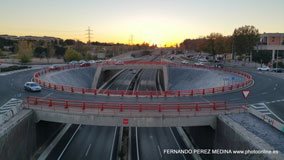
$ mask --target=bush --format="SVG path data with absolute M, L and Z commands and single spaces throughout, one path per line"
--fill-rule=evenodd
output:
M 18 57 L 20 61 L 20 63 L 21 63 L 25 64 L 31 62 L 32 56 L 31 56 L 27 54 L 22 54 L 18 56 Z
M 80 53 L 71 48 L 68 48 L 66 52 L 65 53 L 64 57 L 65 61 L 69 62 L 74 60 L 78 60 L 77 61 L 81 59 L 82 57 Z
M 1 68 L 0 72 L 1 71 L 2 72 L 7 72 L 11 71 L 24 69 L 31 68 L 30 66 L 19 66 L 13 65 L 15 66 L 4 67 L 6 68 Z
M 276 67 L 280 68 L 284 68 L 284 66 L 283 62 L 278 62 L 278 66 L 276 66 L 276 63 L 273 64 L 273 68 L 277 68 Z

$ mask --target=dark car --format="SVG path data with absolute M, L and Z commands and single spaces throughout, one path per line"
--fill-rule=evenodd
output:
M 60 68 L 60 66 L 54 64 L 50 66 L 49 65 L 49 70 L 59 70 Z
M 283 69 L 281 68 L 274 68 L 270 71 L 278 73 L 282 73 L 283 71 Z
M 224 65 L 219 63 L 220 64 L 215 64 L 215 67 L 220 68 L 224 68 Z

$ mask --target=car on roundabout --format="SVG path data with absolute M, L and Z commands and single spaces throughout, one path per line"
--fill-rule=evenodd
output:
M 260 71 L 270 71 L 270 68 L 267 66 L 261 66 L 263 67 L 258 67 L 257 70 Z
M 42 88 L 38 83 L 34 82 L 27 82 L 24 84 L 24 88 L 26 91 L 33 92 L 39 92 L 43 89 Z
M 188 64 L 190 63 L 186 60 L 184 60 L 180 63 L 184 64 Z
M 55 64 L 52 65 L 47 68 L 50 70 L 59 70 L 60 68 L 61 67 Z

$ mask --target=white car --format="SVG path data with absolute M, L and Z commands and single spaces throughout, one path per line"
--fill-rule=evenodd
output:
M 70 64 L 74 64 L 72 65 L 78 64 L 78 61 L 72 61 L 70 62 L 68 63 Z
M 269 71 L 271 69 L 267 66 L 262 66 L 264 67 L 258 67 L 257 70 L 260 71 Z
M 32 82 L 27 82 L 24 84 L 24 88 L 26 91 L 35 92 L 40 92 L 42 88 L 41 87 L 38 83 Z
M 190 63 L 186 60 L 184 60 L 180 63 L 184 64 L 188 64 Z
M 80 60 L 79 62 L 80 64 L 87 63 L 85 60 Z
M 205 65 L 204 64 L 203 62 L 196 62 L 198 63 L 194 63 L 194 65 L 201 66 Z
M 88 63 L 89 63 L 93 64 L 97 62 L 94 60 L 89 60 Z

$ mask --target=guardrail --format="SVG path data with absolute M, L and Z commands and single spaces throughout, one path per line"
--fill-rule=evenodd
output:
M 221 93 L 243 88 L 249 85 L 253 82 L 252 76 L 247 73 L 230 69 L 222 69 L 214 67 L 207 66 L 189 65 L 185 65 L 175 64 L 167 62 L 144 62 L 138 61 L 140 62 L 125 62 L 125 65 L 166 65 L 170 67 L 184 67 L 199 68 L 213 70 L 223 71 L 232 73 L 240 76 L 244 78 L 244 82 L 234 83 L 229 85 L 218 87 L 200 89 L 184 90 L 178 90 L 156 91 L 134 91 L 116 90 L 107 90 L 103 89 L 101 90 L 86 88 L 77 87 L 71 86 L 52 83 L 42 80 L 39 76 L 52 72 L 65 70 L 79 68 L 84 68 L 79 65 L 68 65 L 59 67 L 52 69 L 46 68 L 34 74 L 34 81 L 45 87 L 56 90 L 61 91 L 73 93 L 90 94 L 97 95 L 97 94 L 110 96 L 111 95 L 125 96 L 148 97 L 169 97 L 167 96 L 173 97 L 188 96 L 205 95 L 210 94 Z M 106 63 L 102 64 L 96 64 L 97 66 L 102 65 L 100 66 L 109 65 L 116 65 L 111 63 Z
M 226 114 L 246 112 L 246 108 L 240 104 L 228 105 L 225 101 L 203 102 L 192 102 L 172 103 L 168 103 L 164 102 L 160 103 L 142 103 L 134 102 L 130 103 L 116 102 L 106 102 L 86 101 L 55 99 L 36 97 L 28 97 L 23 105 L 26 108 L 42 111 L 67 113 L 74 114 L 95 114 L 103 116 L 115 116 L 140 117 L 168 117 L 166 116 L 175 117 L 180 117 L 184 116 L 188 117 L 195 116 L 206 116 L 213 115 Z
M 26 102 L 27 106 L 25 107 L 30 108 L 34 106 L 41 109 L 46 107 L 53 110 L 72 109 L 78 109 L 82 110 L 93 109 L 101 111 L 108 110 L 115 110 L 120 112 L 129 111 L 134 111 L 141 112 L 146 111 L 169 112 L 184 112 L 191 111 L 189 112 L 212 111 L 223 111 L 231 109 L 227 107 L 227 103 L 223 101 L 205 102 L 194 102 L 172 103 L 138 103 L 132 102 L 134 103 L 112 102 L 107 102 L 85 101 L 71 100 L 59 99 L 55 99 L 36 97 L 27 97 Z

